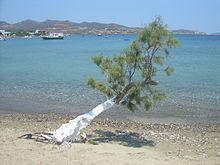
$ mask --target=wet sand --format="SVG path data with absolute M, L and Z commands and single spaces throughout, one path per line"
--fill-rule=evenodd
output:
M 101 164 L 105 165 L 112 164 L 132 164 L 171 165 L 169 164 L 183 165 L 187 164 L 192 165 L 216 165 L 220 164 L 220 124 L 216 123 L 188 124 L 171 124 L 143 123 L 124 121 L 119 121 L 99 118 L 94 120 L 91 124 L 84 132 L 87 136 L 87 141 L 84 143 L 74 143 L 67 145 L 55 145 L 46 143 L 38 142 L 33 139 L 22 139 L 17 137 L 25 134 L 57 129 L 60 125 L 75 117 L 75 116 L 68 114 L 20 114 L 0 114 L 0 134 L 1 136 L 0 165 L 15 165 L 20 164 L 25 165 L 30 164 L 34 165 L 45 164 L 73 164 L 92 165 Z

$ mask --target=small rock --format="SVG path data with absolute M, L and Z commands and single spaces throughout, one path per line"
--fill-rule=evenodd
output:
M 182 157 L 189 160 L 193 160 L 194 158 L 190 156 L 186 156 L 188 155 Z
M 203 157 L 207 157 L 207 154 L 203 153 L 202 155 Z
M 171 139 L 175 139 L 175 136 L 174 135 L 170 135 L 169 139 L 170 138 Z
M 164 161 L 169 161 L 169 159 L 167 158 L 165 158 Z
M 215 155 L 218 157 L 220 157 L 220 152 L 219 152 Z

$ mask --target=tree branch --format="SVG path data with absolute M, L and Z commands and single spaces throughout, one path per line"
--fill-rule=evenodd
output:
M 121 103 L 120 102 L 128 92 L 131 88 L 135 87 L 137 85 L 133 82 L 131 83 L 130 83 L 127 85 L 126 85 L 124 89 L 120 91 L 118 95 L 114 98 L 114 102 L 117 104 Z M 149 81 L 143 81 L 141 84 L 141 86 L 150 85 L 158 85 L 158 82 L 156 81 L 151 80 Z

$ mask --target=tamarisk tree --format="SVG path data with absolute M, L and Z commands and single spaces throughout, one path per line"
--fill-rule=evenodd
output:
M 151 108 L 154 100 L 161 100 L 165 98 L 165 94 L 156 89 L 152 87 L 158 85 L 158 81 L 153 80 L 158 71 L 164 71 L 167 75 L 171 75 L 175 68 L 167 66 L 164 67 L 164 63 L 167 58 L 169 54 L 169 48 L 175 47 L 179 44 L 178 40 L 173 37 L 167 29 L 166 25 L 163 24 L 161 18 L 157 18 L 156 20 L 141 30 L 138 34 L 139 38 L 131 43 L 130 47 L 122 51 L 120 55 L 116 55 L 112 58 L 103 56 L 105 54 L 99 54 L 98 56 L 92 57 L 93 62 L 99 67 L 101 71 L 106 77 L 106 81 L 96 81 L 95 78 L 91 77 L 88 80 L 88 84 L 92 87 L 100 91 L 109 97 L 114 97 L 113 101 L 117 104 L 121 103 L 122 105 L 126 105 L 129 110 L 134 111 L 138 109 L 136 105 L 142 105 L 147 111 Z
M 116 55 L 112 57 L 107 57 L 103 54 L 92 57 L 93 62 L 97 65 L 106 78 L 105 81 L 98 81 L 92 77 L 88 78 L 88 85 L 96 89 L 111 98 L 102 104 L 99 105 L 91 111 L 85 114 L 79 116 L 73 120 L 70 120 L 69 123 L 63 125 L 55 131 L 50 133 L 53 135 L 47 138 L 57 143 L 61 143 L 65 141 L 73 141 L 80 134 L 81 130 L 87 126 L 91 121 L 94 118 L 103 111 L 111 107 L 115 104 L 122 104 L 132 111 L 136 111 L 139 106 L 148 110 L 152 107 L 154 100 L 161 100 L 165 98 L 165 94 L 155 88 L 159 82 L 155 80 L 155 76 L 158 71 L 164 71 L 169 77 L 175 69 L 165 65 L 165 61 L 169 55 L 169 49 L 178 46 L 179 43 L 169 31 L 161 18 L 156 18 L 154 21 L 139 31 L 138 35 L 138 39 L 131 42 L 130 47 L 123 50 L 120 55 Z

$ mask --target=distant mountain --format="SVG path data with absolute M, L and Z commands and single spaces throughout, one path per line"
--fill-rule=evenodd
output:
M 220 32 L 216 33 L 212 33 L 212 35 L 220 35 Z
M 98 29 L 109 28 L 114 29 L 121 28 L 125 28 L 125 29 L 129 27 L 127 27 L 122 25 L 114 24 L 105 24 L 93 22 L 84 22 L 77 24 L 82 27 L 94 28 Z
M 5 30 L 10 24 L 4 21 L 0 21 L 0 30 L 3 29 L 1 30 Z
M 42 22 L 40 22 L 28 19 L 14 24 L 10 24 L 6 22 L 0 21 L 0 29 L 7 30 L 24 30 L 28 31 L 33 30 L 43 30 L 51 32 L 62 32 L 70 34 L 75 33 L 132 33 L 137 32 L 138 28 L 132 28 L 121 25 L 115 24 L 107 24 L 92 22 L 87 22 L 77 23 L 66 20 L 67 21 L 53 20 L 46 20 Z
M 207 34 L 209 33 L 197 31 L 192 30 L 180 29 L 178 30 L 173 30 L 172 32 L 175 34 Z
M 40 22 L 33 20 L 28 19 L 14 24 L 10 24 L 4 21 L 0 21 L 0 30 L 23 30 L 27 31 L 42 30 L 50 32 L 63 32 L 64 34 L 85 33 L 133 33 L 137 33 L 137 31 L 141 28 L 134 28 L 116 24 L 108 24 L 93 22 L 85 22 L 77 23 L 66 20 L 65 21 L 59 20 L 46 20 L 42 22 Z M 180 29 L 171 31 L 175 34 L 208 34 L 205 32 L 196 31 L 192 30 Z M 215 35 L 219 35 L 220 33 L 215 33 Z
M 0 21 L 0 26 L 5 26 L 6 24 L 6 26 L 10 24 L 4 21 Z
M 9 24 L 8 30 L 35 30 L 41 27 L 40 23 L 36 21 L 32 20 L 28 20 L 30 19 L 26 20 L 10 25 Z

